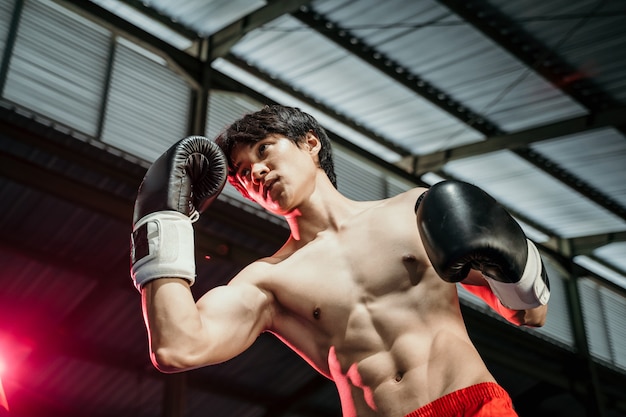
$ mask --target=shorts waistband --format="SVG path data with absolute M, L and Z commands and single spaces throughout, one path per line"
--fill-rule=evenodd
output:
M 463 410 L 469 405 L 481 402 L 486 398 L 503 398 L 510 399 L 509 394 L 498 384 L 494 382 L 484 382 L 455 391 L 445 395 L 433 401 L 406 415 L 406 417 L 453 417 L 457 415 L 459 410 Z

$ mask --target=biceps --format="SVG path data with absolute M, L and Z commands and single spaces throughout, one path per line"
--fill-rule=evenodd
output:
M 209 346 L 211 361 L 215 363 L 227 360 L 237 355 L 245 350 L 255 341 L 259 334 L 268 328 L 271 322 L 270 300 L 268 294 L 253 286 L 245 285 L 222 286 L 214 288 L 202 297 L 197 304 Z

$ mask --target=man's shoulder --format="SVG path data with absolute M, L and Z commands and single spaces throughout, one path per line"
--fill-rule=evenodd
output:
M 231 281 L 231 283 L 241 283 L 243 282 L 259 286 L 266 282 L 272 277 L 276 275 L 276 267 L 296 251 L 292 248 L 288 240 L 285 245 L 272 255 L 255 260 L 243 268 Z
M 279 262 L 272 257 L 266 257 L 252 262 L 245 267 L 232 279 L 230 283 L 233 284 L 246 283 L 255 285 L 262 281 L 262 278 L 269 274 L 271 270 L 271 266 Z
M 424 187 L 415 187 L 383 200 L 384 204 L 391 206 L 400 205 L 404 205 L 408 204 L 414 206 L 419 196 L 428 189 Z

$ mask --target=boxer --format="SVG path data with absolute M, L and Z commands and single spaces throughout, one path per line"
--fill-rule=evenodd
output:
M 468 336 L 459 305 L 456 282 L 480 297 L 502 316 L 516 325 L 541 326 L 545 321 L 549 291 L 548 279 L 537 249 L 506 210 L 482 190 L 464 182 L 447 181 L 428 188 L 415 188 L 385 200 L 353 201 L 337 191 L 329 137 L 314 118 L 294 107 L 268 106 L 235 122 L 213 141 L 197 137 L 177 143 L 150 167 L 136 197 L 131 276 L 141 295 L 153 364 L 163 372 L 178 372 L 223 362 L 245 351 L 263 331 L 272 333 L 337 385 L 344 417 L 461 416 L 516 416 L 510 397 L 492 376 Z M 276 253 L 247 265 L 225 285 L 217 285 L 194 302 L 190 289 L 195 280 L 193 221 L 218 194 L 227 178 L 245 196 L 269 211 L 285 218 L 292 234 Z

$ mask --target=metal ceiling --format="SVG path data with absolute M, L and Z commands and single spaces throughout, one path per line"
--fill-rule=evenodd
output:
M 319 117 L 336 142 L 365 165 L 383 168 L 409 183 L 432 182 L 447 178 L 460 178 L 483 187 L 508 207 L 549 258 L 555 275 L 563 275 L 554 290 L 571 319 L 556 316 L 552 326 L 572 326 L 555 340 L 548 333 L 518 331 L 468 303 L 463 306 L 470 333 L 497 378 L 512 394 L 521 416 L 626 416 L 624 326 L 620 320 L 592 321 L 587 317 L 623 317 L 626 310 L 626 3 L 621 0 L 471 0 L 313 0 L 260 1 L 152 0 L 11 0 L 0 3 L 0 83 L 12 74 L 17 83 L 1 85 L 0 128 L 0 348 L 10 347 L 11 375 L 0 375 L 15 416 L 336 416 L 340 414 L 335 388 L 275 339 L 264 335 L 249 351 L 227 363 L 179 375 L 160 375 L 149 363 L 138 297 L 128 278 L 128 239 L 133 197 L 148 164 L 168 144 L 159 137 L 214 131 L 227 118 L 262 101 L 297 105 Z M 224 282 L 248 262 L 276 250 L 288 232 L 279 220 L 263 217 L 242 202 L 226 195 L 198 224 L 198 252 L 211 255 L 211 262 L 199 262 L 199 275 L 215 276 Z M 47 25 L 64 25 L 82 40 L 71 74 L 66 71 L 63 51 L 46 50 L 44 44 L 31 45 L 35 53 L 25 56 L 7 46 L 24 44 L 14 29 L 21 23 L 43 32 Z M 150 51 L 194 88 L 171 88 L 176 101 L 162 102 L 168 128 L 164 131 L 142 103 L 168 94 L 168 85 L 185 84 L 155 63 L 145 85 L 110 71 L 113 65 L 137 65 L 134 43 Z M 114 111 L 104 122 L 94 122 L 106 109 L 105 103 L 72 107 L 73 119 L 53 120 L 64 97 L 96 96 L 107 93 Z M 20 21 L 17 17 L 26 8 L 58 8 L 79 14 L 85 22 L 59 19 Z M 37 70 L 53 73 L 68 86 L 45 96 L 28 89 Z M 137 119 L 136 133 L 149 131 L 155 147 L 125 141 L 124 120 Z M 108 54 L 109 33 L 126 40 L 129 46 Z M 582 316 L 580 304 L 565 301 L 578 298 L 598 314 Z M 215 284 L 198 280 L 193 292 L 198 295 Z M 618 343 L 598 345 L 608 331 Z M 106 92 L 92 90 L 95 78 L 106 85 Z
M 453 175 L 489 188 L 490 179 L 497 178 L 503 185 L 491 191 L 522 219 L 535 226 L 549 237 L 548 247 L 559 252 L 562 246 L 577 246 L 584 237 L 605 234 L 605 242 L 623 242 L 626 225 L 623 197 L 626 187 L 619 179 L 626 178 L 626 145 L 622 140 L 625 120 L 623 71 L 626 63 L 624 21 L 624 4 L 620 1 L 516 1 L 517 7 L 507 2 L 417 1 L 325 1 L 303 2 L 270 2 L 236 19 L 217 4 L 213 16 L 223 18 L 224 28 L 217 30 L 209 21 L 179 18 L 182 9 L 191 16 L 208 10 L 196 2 L 186 2 L 183 8 L 166 1 L 124 2 L 164 23 L 174 16 L 173 30 L 181 25 L 208 37 L 208 62 L 223 56 L 229 65 L 213 65 L 234 78 L 233 67 L 250 73 L 259 83 L 246 79 L 249 90 L 260 90 L 262 82 L 278 86 L 297 104 L 303 104 L 332 117 L 355 131 L 355 137 L 342 136 L 375 155 L 416 175 L 433 172 L 445 178 Z M 561 220 L 574 229 L 576 225 L 603 216 L 609 219 L 577 230 L 552 230 L 555 209 L 572 197 L 583 207 L 580 216 Z M 545 209 L 515 197 L 520 189 L 533 189 L 545 199 Z M 472 156 L 474 163 L 470 171 L 460 172 L 456 160 Z M 364 134 L 378 146 L 370 148 L 357 134 Z M 490 161 L 505 158 L 509 162 L 493 165 Z M 593 151 L 593 164 L 582 160 Z M 518 169 L 529 175 L 520 183 Z M 562 155 L 574 153 L 572 160 L 564 161 Z M 516 183 L 507 183 L 506 178 L 515 178 Z M 557 185 L 547 188 L 553 179 Z M 610 136 L 615 139 L 603 146 Z

